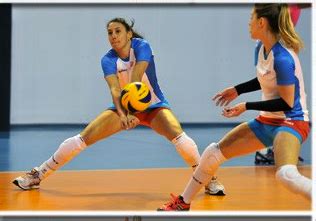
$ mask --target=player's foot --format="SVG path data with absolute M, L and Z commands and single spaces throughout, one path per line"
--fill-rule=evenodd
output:
M 41 186 L 40 185 L 41 180 L 39 177 L 39 171 L 37 167 L 35 167 L 29 172 L 22 176 L 16 178 L 12 183 L 24 190 L 37 189 Z
M 273 165 L 275 164 L 274 155 L 274 150 L 271 148 L 270 148 L 265 152 L 267 153 L 260 152 L 262 151 L 257 151 L 255 155 L 255 165 Z M 299 163 L 300 162 L 304 162 L 304 160 L 300 155 L 298 158 Z
M 189 211 L 190 209 L 190 204 L 185 203 L 182 196 L 176 196 L 172 194 L 170 194 L 171 196 L 171 201 L 165 204 L 156 210 L 159 211 Z
M 205 187 L 205 193 L 211 195 L 217 195 L 221 196 L 226 195 L 225 192 L 225 188 L 222 183 L 219 182 L 217 178 L 218 177 L 213 176 L 211 180 Z
M 263 153 L 259 151 L 256 152 L 255 157 L 255 164 L 258 165 L 274 165 L 275 161 L 274 163 L 274 153 L 272 149 L 268 149 L 266 153 Z

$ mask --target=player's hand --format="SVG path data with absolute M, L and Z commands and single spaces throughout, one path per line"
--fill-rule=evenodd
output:
M 127 116 L 124 114 L 123 113 L 120 117 L 121 124 L 121 128 L 125 130 L 128 130 L 129 128 L 129 124 Z
M 129 129 L 135 128 L 140 122 L 140 120 L 135 116 L 131 114 L 128 114 L 127 117 L 128 121 Z
M 211 99 L 216 102 L 216 106 L 226 106 L 232 101 L 239 96 L 235 88 L 233 87 L 229 87 L 218 93 Z
M 240 116 L 239 115 L 246 111 L 246 107 L 245 102 L 241 103 L 240 103 L 232 107 L 225 107 L 222 112 L 222 114 L 223 116 L 228 118 Z

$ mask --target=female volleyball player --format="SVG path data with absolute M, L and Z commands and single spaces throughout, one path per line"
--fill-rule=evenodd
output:
M 52 156 L 38 167 L 33 168 L 31 172 L 17 178 L 12 183 L 25 190 L 39 188 L 40 182 L 52 173 L 64 165 L 89 146 L 100 140 L 108 137 L 120 131 L 131 129 L 140 124 L 150 127 L 159 134 L 165 137 L 174 144 L 177 151 L 189 166 L 193 168 L 197 166 L 200 156 L 196 144 L 182 129 L 177 119 L 172 112 L 166 99 L 159 86 L 157 79 L 153 54 L 149 43 L 133 30 L 133 22 L 130 26 L 123 18 L 115 18 L 108 22 L 107 26 L 108 40 L 112 47 L 104 56 L 101 62 L 105 79 L 111 92 L 113 103 L 111 107 L 98 116 L 78 135 L 66 139 Z M 125 111 L 120 104 L 120 98 L 121 90 L 128 82 L 142 81 L 150 88 L 152 96 L 151 105 L 147 111 L 133 115 Z M 214 179 L 206 188 L 206 192 L 212 194 L 223 193 L 224 187 Z
M 296 167 L 301 144 L 307 138 L 310 129 L 304 89 L 303 75 L 297 53 L 303 46 L 303 42 L 295 31 L 289 15 L 288 6 L 284 4 L 255 4 L 249 24 L 251 38 L 259 40 L 255 50 L 256 78 L 236 86 L 227 88 L 217 94 L 213 98 L 217 105 L 226 106 L 240 94 L 262 89 L 262 101 L 254 102 L 243 102 L 231 107 L 224 107 L 222 116 L 229 118 L 238 116 L 247 110 L 260 110 L 260 115 L 255 119 L 241 124 L 230 131 L 217 143 L 212 143 L 204 150 L 198 166 L 183 193 L 179 196 L 172 195 L 172 200 L 158 209 L 163 211 L 184 210 L 189 210 L 191 201 L 203 185 L 208 182 L 221 163 L 230 158 L 251 153 L 257 150 L 273 145 L 275 150 L 276 179 L 286 186 L 290 190 L 311 199 L 312 181 L 301 175 Z
M 274 164 L 274 156 L 273 147 L 269 148 L 266 148 L 262 150 L 256 152 L 255 157 L 255 164 L 272 165 Z M 291 19 L 292 22 L 295 27 L 297 24 L 301 14 L 301 11 L 302 9 L 311 7 L 311 4 L 288 4 L 289 11 Z M 305 160 L 301 157 L 299 157 L 299 161 L 303 161 L 302 162 Z

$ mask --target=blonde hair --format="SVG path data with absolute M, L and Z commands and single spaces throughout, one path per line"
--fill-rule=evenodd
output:
M 271 31 L 275 34 L 280 36 L 282 42 L 286 47 L 291 48 L 297 53 L 305 46 L 298 34 L 295 30 L 290 16 L 289 9 L 287 4 L 268 4 L 256 3 L 255 6 L 255 11 L 258 18 L 265 17 L 268 21 Z
M 304 48 L 304 44 L 302 40 L 296 31 L 295 31 L 293 23 L 291 19 L 288 7 L 286 4 L 281 4 L 281 7 L 278 22 L 279 28 L 279 32 L 281 39 L 282 43 L 285 44 L 286 47 L 291 48 L 297 53 L 303 48 Z

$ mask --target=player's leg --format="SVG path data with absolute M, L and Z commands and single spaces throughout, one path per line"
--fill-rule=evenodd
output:
M 258 139 L 256 135 L 248 125 L 248 123 L 244 123 L 234 128 L 234 129 L 229 132 L 221 139 L 219 143 L 211 143 L 204 151 L 201 157 L 199 165 L 195 171 L 192 177 L 187 184 L 183 193 L 175 199 L 174 197 L 172 201 L 162 206 L 157 210 L 181 210 L 181 208 L 189 209 L 189 205 L 195 196 L 204 185 L 209 182 L 209 181 L 216 171 L 221 164 L 228 159 L 238 156 L 250 153 L 263 148 L 265 145 Z
M 92 144 L 113 134 L 121 130 L 121 125 L 120 120 L 116 112 L 110 110 L 106 110 L 91 122 L 89 124 L 81 133 L 75 136 L 69 138 L 62 142 L 56 152 L 47 160 L 41 164 L 41 166 L 34 168 L 31 172 L 17 178 L 12 182 L 24 190 L 30 189 L 39 188 L 39 183 L 48 176 L 52 173 L 60 168 L 70 161 L 82 151 Z
M 228 159 L 239 156 L 248 154 L 260 149 L 261 149 L 265 146 L 257 137 L 253 131 L 249 128 L 248 123 L 243 123 L 233 129 L 229 132 L 220 140 L 218 144 L 214 143 L 210 144 L 204 151 L 201 157 L 200 163 L 193 175 L 184 192 L 181 194 L 186 202 L 189 203 L 197 193 L 201 187 L 207 183 L 215 173 L 218 168 L 222 163 Z
M 178 153 L 180 154 L 187 164 L 193 168 L 193 171 L 198 164 L 198 162 L 200 157 L 197 146 L 193 140 L 185 134 L 179 122 L 172 112 L 168 109 L 161 109 L 157 114 L 151 122 L 151 126 L 153 130 L 154 130 L 161 135 L 164 136 L 174 144 Z M 225 189 L 224 185 L 220 182 L 216 176 L 213 176 L 211 180 L 205 187 L 205 193 L 212 195 L 225 195 Z
M 172 112 L 168 109 L 162 108 L 164 109 L 160 109 L 150 123 L 151 128 L 159 134 L 165 137 L 174 144 L 177 151 L 180 155 L 190 167 L 195 168 L 198 164 L 200 157 L 196 143 L 184 132 L 179 122 Z
M 244 155 L 251 153 L 256 150 L 260 147 L 265 148 L 269 145 L 269 141 L 265 140 L 263 131 L 265 131 L 262 124 L 257 122 L 255 119 L 251 121 L 246 123 L 241 124 L 229 132 L 220 140 L 219 145 L 223 154 L 225 158 L 229 159 L 233 157 Z M 212 177 L 209 187 L 212 182 Z M 245 136 L 241 135 L 245 133 Z
M 301 143 L 297 136 L 289 132 L 281 131 L 276 136 L 274 140 L 274 144 L 275 164 L 277 169 L 276 176 L 277 180 L 279 181 L 290 190 L 295 193 L 300 194 L 310 199 L 312 194 L 312 180 L 300 174 L 297 168 L 298 159 L 301 147 Z

